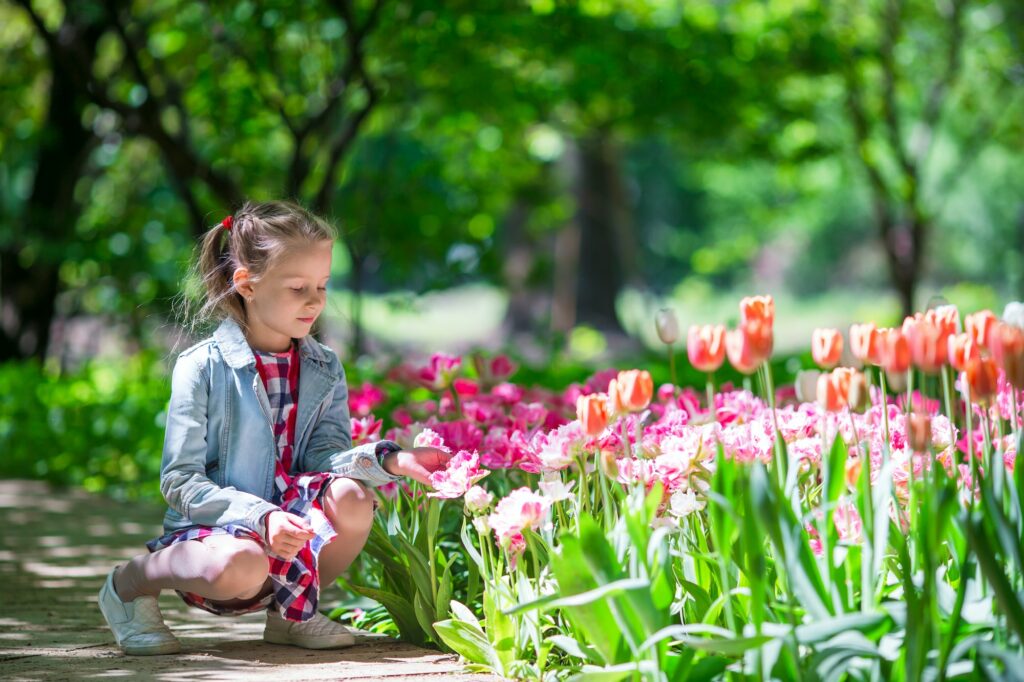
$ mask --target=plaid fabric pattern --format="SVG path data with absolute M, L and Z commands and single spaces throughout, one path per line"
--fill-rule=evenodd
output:
M 196 594 L 178 592 L 187 603 L 219 615 L 230 615 L 254 611 L 274 604 L 285 619 L 303 622 L 315 616 L 319 595 L 318 557 L 322 548 L 337 535 L 324 513 L 320 495 L 335 476 L 329 473 L 293 474 L 292 469 L 297 407 L 300 359 L 297 345 L 293 342 L 291 350 L 281 353 L 254 352 L 257 369 L 265 387 L 270 404 L 273 429 L 278 451 L 275 467 L 275 488 L 272 501 L 284 510 L 302 517 L 310 524 L 316 534 L 291 561 L 269 554 L 269 574 L 273 590 L 272 594 L 250 607 L 227 609 Z M 225 534 L 252 539 L 264 545 L 258 534 L 246 528 L 229 525 L 222 527 L 194 527 L 169 534 L 147 544 L 151 552 L 184 540 L 198 540 L 213 534 Z

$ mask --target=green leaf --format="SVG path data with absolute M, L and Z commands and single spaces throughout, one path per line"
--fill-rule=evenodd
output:
M 422 628 L 416 616 L 414 606 L 404 597 L 368 587 L 356 585 L 349 582 L 346 586 L 356 593 L 374 600 L 383 605 L 391 616 L 399 630 L 402 638 L 416 645 L 423 645 L 429 637 L 429 631 Z
M 505 670 L 495 651 L 479 626 L 460 620 L 450 620 L 435 622 L 434 628 L 441 640 L 451 649 L 469 661 L 486 666 L 499 675 L 503 675 Z

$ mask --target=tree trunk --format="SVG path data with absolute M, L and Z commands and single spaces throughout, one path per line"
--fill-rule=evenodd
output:
M 41 138 L 32 190 L 25 206 L 22 224 L 13 237 L 0 251 L 0 362 L 31 357 L 44 361 L 49 343 L 59 285 L 59 272 L 64 252 L 63 245 L 73 232 L 77 216 L 74 189 L 97 138 L 81 124 L 83 107 L 87 102 L 80 96 L 73 80 L 51 55 L 52 78 L 48 108 Z M 98 25 L 86 23 L 91 15 L 75 16 L 70 7 L 60 33 L 63 39 L 75 41 L 81 57 L 91 64 L 101 29 Z
M 580 233 L 579 256 L 575 311 L 575 324 L 588 324 L 604 332 L 625 334 L 616 312 L 616 298 L 626 281 L 629 266 L 630 244 L 626 236 L 629 212 L 621 174 L 621 167 L 617 147 L 606 133 L 598 132 L 592 137 L 580 142 L 579 149 L 576 195 L 578 208 L 577 221 Z

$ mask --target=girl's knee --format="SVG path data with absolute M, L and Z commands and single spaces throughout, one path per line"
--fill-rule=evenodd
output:
M 341 524 L 348 530 L 368 530 L 372 526 L 374 515 L 374 501 L 373 494 L 362 484 L 355 480 L 347 478 L 337 478 L 330 485 L 325 495 L 326 501 L 325 509 L 329 519 L 337 530 Z
M 217 570 L 210 580 L 211 587 L 216 594 L 213 598 L 218 599 L 251 598 L 263 588 L 269 573 L 268 559 L 263 549 L 254 541 L 240 540 L 227 547 L 216 548 L 221 560 L 216 565 Z

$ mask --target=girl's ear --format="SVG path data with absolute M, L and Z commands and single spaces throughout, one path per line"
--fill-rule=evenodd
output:
M 253 287 L 249 279 L 249 272 L 247 268 L 243 267 L 238 267 L 233 274 L 233 282 L 235 288 L 244 299 L 251 299 L 254 293 Z

